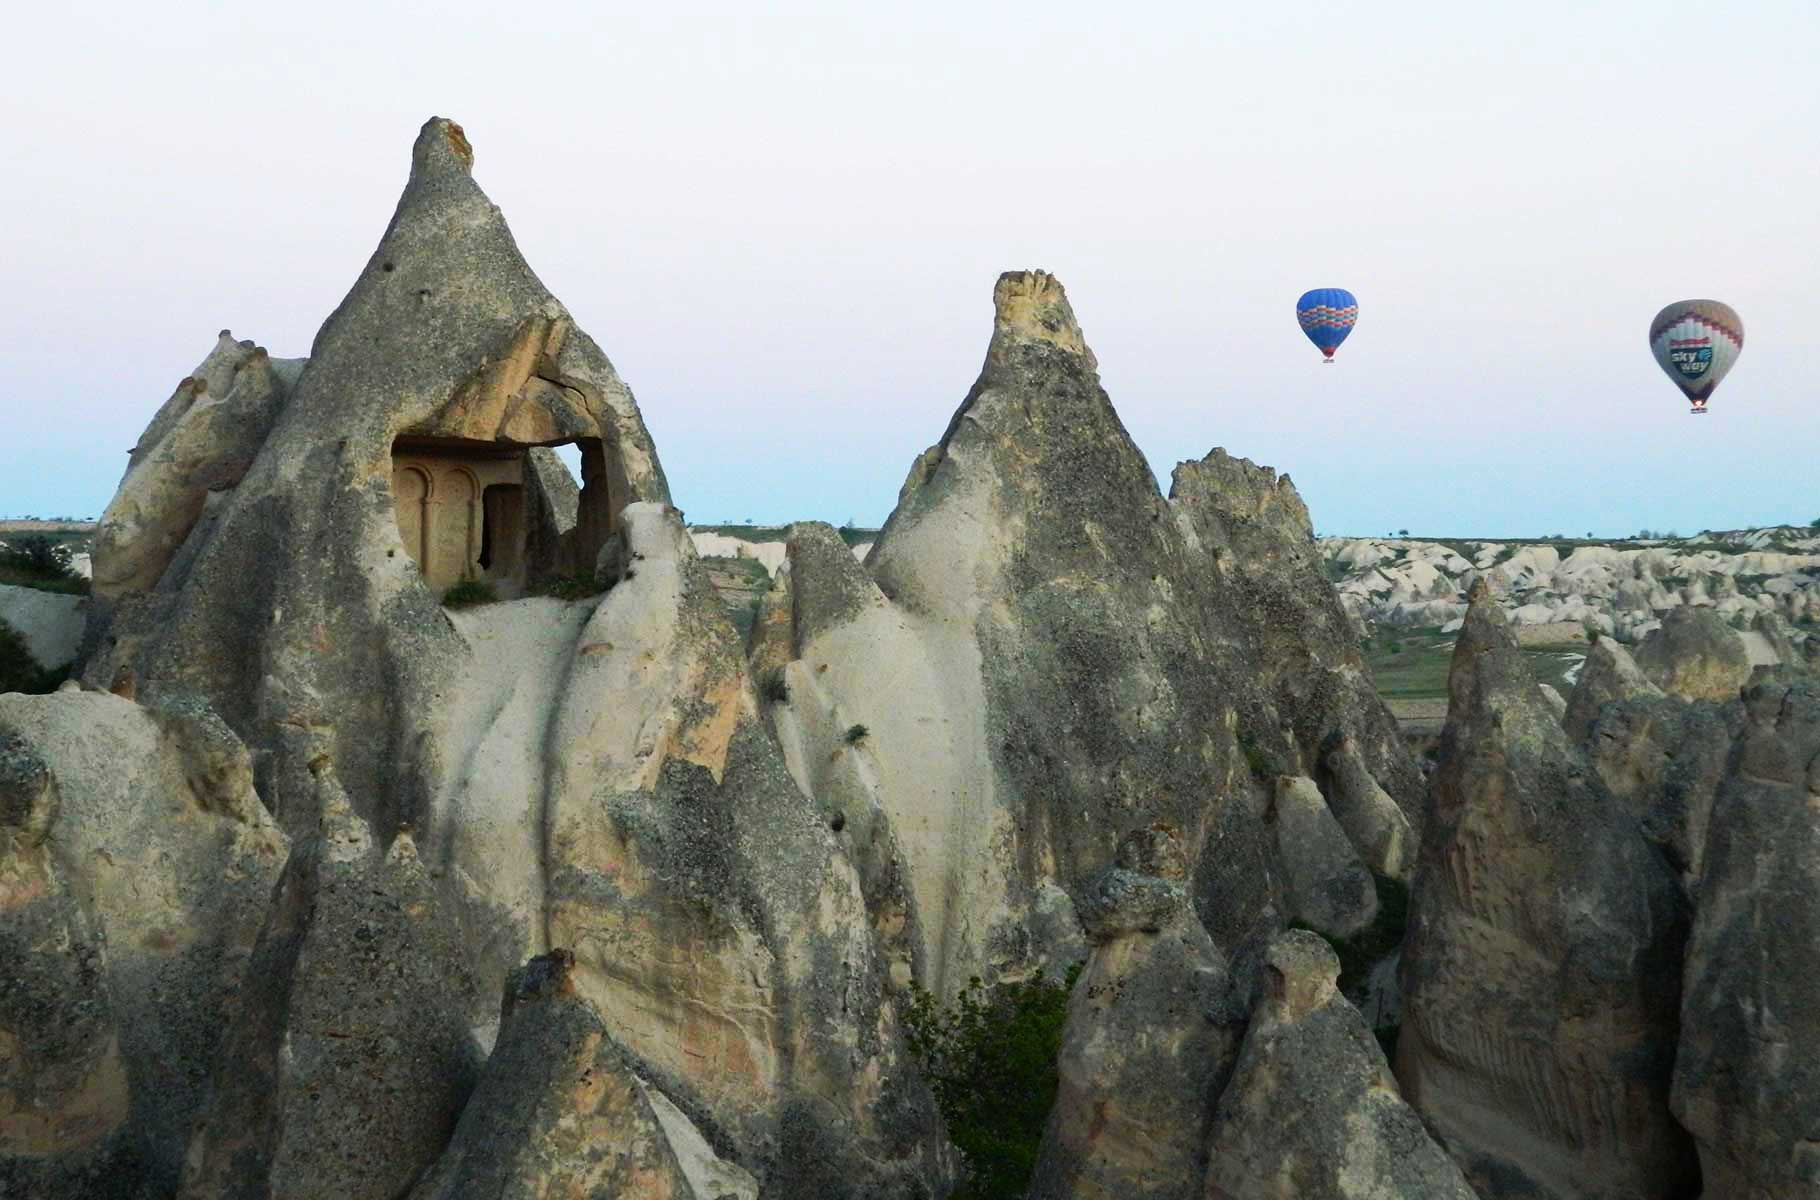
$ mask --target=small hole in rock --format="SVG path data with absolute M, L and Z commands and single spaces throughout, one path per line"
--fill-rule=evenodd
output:
M 845 818 L 844 813 L 836 812 L 830 820 L 830 829 L 835 832 L 840 832 L 844 829 L 845 823 Z
M 389 261 L 382 264 L 382 271 L 389 273 L 395 270 L 395 264 Z

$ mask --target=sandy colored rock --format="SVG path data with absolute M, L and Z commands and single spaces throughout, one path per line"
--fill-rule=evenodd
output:
M 1395 1067 L 1404 1092 L 1483 1197 L 1679 1196 L 1692 1194 L 1691 1146 L 1666 1106 L 1678 1022 L 1680 953 L 1689 917 L 1671 869 L 1574 750 L 1539 690 L 1495 602 L 1480 584 L 1453 657 L 1449 712 L 1402 957 L 1403 1017 Z
M 1730 628 L 1715 612 L 1707 608 L 1685 607 L 1668 612 L 1659 628 L 1647 636 L 1635 652 L 1635 662 L 1646 678 L 1668 693 L 1686 698 L 1722 701 L 1734 698 L 1751 676 L 1749 653 L 1736 631 Z
M 1643 672 L 1626 649 L 1610 638 L 1599 638 L 1593 642 L 1575 683 L 1563 721 L 1564 727 L 1571 738 L 1577 741 L 1585 738 L 1604 705 L 1611 702 L 1659 696 L 1664 694 Z
M 1379 875 L 1406 881 L 1414 865 L 1420 842 L 1401 808 L 1380 785 L 1362 761 L 1355 740 L 1343 737 L 1330 749 L 1322 763 L 1329 781 L 1325 801 L 1368 869 Z
M 669 1138 L 625 1050 L 615 1043 L 595 1011 L 577 995 L 571 975 L 572 957 L 559 951 L 530 961 L 507 981 L 499 1040 L 445 1154 L 410 1194 L 412 1200 L 453 1200 L 482 1195 L 503 1200 L 539 1200 L 554 1196 L 591 1200 L 721 1200 L 723 1192 L 699 1193 L 671 1148 Z M 738 1170 L 722 1163 L 723 1175 L 733 1182 L 724 1195 L 756 1195 L 754 1181 L 738 1186 Z
M 286 857 L 286 843 L 254 792 L 248 751 L 211 710 L 175 701 L 153 711 L 104 693 L 61 691 L 49 696 L 0 696 L 0 730 L 28 749 L 54 779 L 58 798 L 40 851 L 81 909 L 68 917 L 107 949 L 93 959 L 85 998 L 105 1000 L 129 1090 L 133 1170 L 122 1177 L 166 1195 L 179 1175 L 192 1123 L 204 1102 L 208 1073 L 224 1022 L 234 1009 L 266 903 Z
M 131 452 L 128 470 L 96 529 L 92 552 L 94 594 L 110 599 L 153 588 L 203 513 L 209 493 L 230 490 L 245 476 L 302 369 L 302 361 L 272 360 L 267 351 L 224 330 L 206 359 L 178 385 Z
M 1292 930 L 1273 942 L 1266 956 L 1264 986 L 1213 1121 L 1205 1200 L 1478 1200 L 1456 1166 L 1430 1138 L 1417 1114 L 1403 1101 L 1381 1050 L 1362 1020 L 1337 992 L 1338 961 L 1325 943 L 1313 934 Z

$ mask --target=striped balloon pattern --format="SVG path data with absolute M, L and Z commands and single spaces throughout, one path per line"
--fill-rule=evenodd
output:
M 1705 413 L 1709 397 L 1735 363 L 1743 347 L 1744 329 L 1737 312 L 1726 304 L 1712 300 L 1696 299 L 1677 302 L 1664 307 L 1650 324 L 1649 343 L 1656 360 L 1667 375 L 1688 397 L 1694 414 Z
M 1317 288 L 1304 293 L 1296 304 L 1297 320 L 1303 332 L 1321 351 L 1328 362 L 1332 361 L 1334 353 L 1351 332 L 1357 321 L 1358 305 L 1356 298 L 1347 290 L 1336 288 Z

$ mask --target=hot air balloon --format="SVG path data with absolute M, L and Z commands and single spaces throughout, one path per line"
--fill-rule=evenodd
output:
M 1320 288 L 1305 292 L 1297 302 L 1297 319 L 1304 333 L 1324 354 L 1326 363 L 1331 363 L 1335 352 L 1351 331 L 1357 320 L 1358 306 L 1356 298 L 1347 290 L 1336 288 Z
M 1649 342 L 1656 361 L 1692 403 L 1691 412 L 1696 415 L 1705 413 L 1709 397 L 1737 360 L 1743 344 L 1743 325 L 1737 313 L 1730 306 L 1714 300 L 1694 299 L 1669 304 L 1658 313 L 1650 325 Z

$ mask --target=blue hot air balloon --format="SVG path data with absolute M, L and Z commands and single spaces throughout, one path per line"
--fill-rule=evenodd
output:
M 1317 288 L 1304 293 L 1297 303 L 1297 320 L 1304 333 L 1324 354 L 1326 362 L 1331 363 L 1335 352 L 1350 333 L 1357 321 L 1358 305 L 1356 298 L 1347 290 L 1336 288 Z

